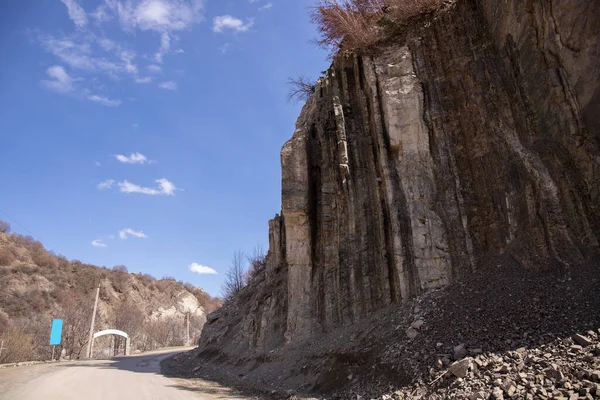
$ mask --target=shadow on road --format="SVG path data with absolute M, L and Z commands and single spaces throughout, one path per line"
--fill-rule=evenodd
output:
M 167 386 L 180 390 L 191 392 L 201 395 L 205 399 L 238 399 L 242 400 L 255 399 L 259 399 L 259 397 L 253 396 L 246 396 L 230 388 L 225 387 L 216 382 L 207 380 L 201 378 L 191 379 L 185 379 L 168 376 L 162 373 L 160 365 L 161 361 L 181 353 L 182 351 L 169 352 L 120 357 L 116 357 L 111 359 L 91 360 L 76 362 L 60 366 L 60 368 L 85 368 L 108 369 L 114 369 L 143 374 L 152 374 L 168 378 L 170 383 Z

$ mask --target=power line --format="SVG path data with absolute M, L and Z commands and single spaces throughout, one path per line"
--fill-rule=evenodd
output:
M 9 219 L 30 234 L 35 237 L 38 236 L 25 227 L 9 215 L 5 212 L 2 210 L 0 210 L 0 214 L 6 215 L 5 216 Z

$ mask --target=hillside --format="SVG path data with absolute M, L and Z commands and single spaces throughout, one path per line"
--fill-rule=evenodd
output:
M 133 349 L 142 351 L 164 346 L 183 345 L 186 339 L 185 323 L 186 313 L 190 313 L 190 334 L 192 342 L 197 339 L 206 320 L 206 315 L 220 307 L 221 300 L 188 283 L 178 282 L 171 278 L 156 279 L 149 275 L 127 273 L 125 266 L 117 266 L 111 269 L 91 265 L 52 254 L 45 250 L 42 244 L 27 236 L 0 232 L 0 337 L 8 350 L 2 352 L 0 363 L 50 358 L 48 342 L 51 318 L 64 319 L 63 340 L 64 353 L 67 357 L 78 358 L 84 355 L 96 288 L 99 282 L 101 287 L 99 307 L 96 322 L 96 330 L 114 328 L 123 330 L 131 335 Z M 97 348 L 108 347 L 109 342 L 97 344 Z

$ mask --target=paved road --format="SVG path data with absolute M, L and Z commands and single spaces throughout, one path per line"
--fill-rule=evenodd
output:
M 180 380 L 172 380 L 160 374 L 160 361 L 178 352 L 172 351 L 112 359 L 39 365 L 4 369 L 0 369 L 0 400 L 117 400 L 121 399 L 132 400 L 193 400 L 242 399 L 231 394 L 228 390 L 208 382 L 203 385 L 197 385 L 193 389 Z

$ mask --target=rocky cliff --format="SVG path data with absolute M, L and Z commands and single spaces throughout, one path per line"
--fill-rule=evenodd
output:
M 521 268 L 532 271 L 559 271 L 577 274 L 577 267 L 597 252 L 600 223 L 600 3 L 595 0 L 530 0 L 524 1 L 462 0 L 447 3 L 447 8 L 408 25 L 403 34 L 368 55 L 339 54 L 300 114 L 294 134 L 281 150 L 282 178 L 282 212 L 270 222 L 270 246 L 265 274 L 247 288 L 238 299 L 211 316 L 200 341 L 203 349 L 231 357 L 273 349 L 338 327 L 352 325 L 390 304 L 401 304 L 429 290 L 445 286 L 473 273 L 488 260 L 502 255 L 517 262 Z

